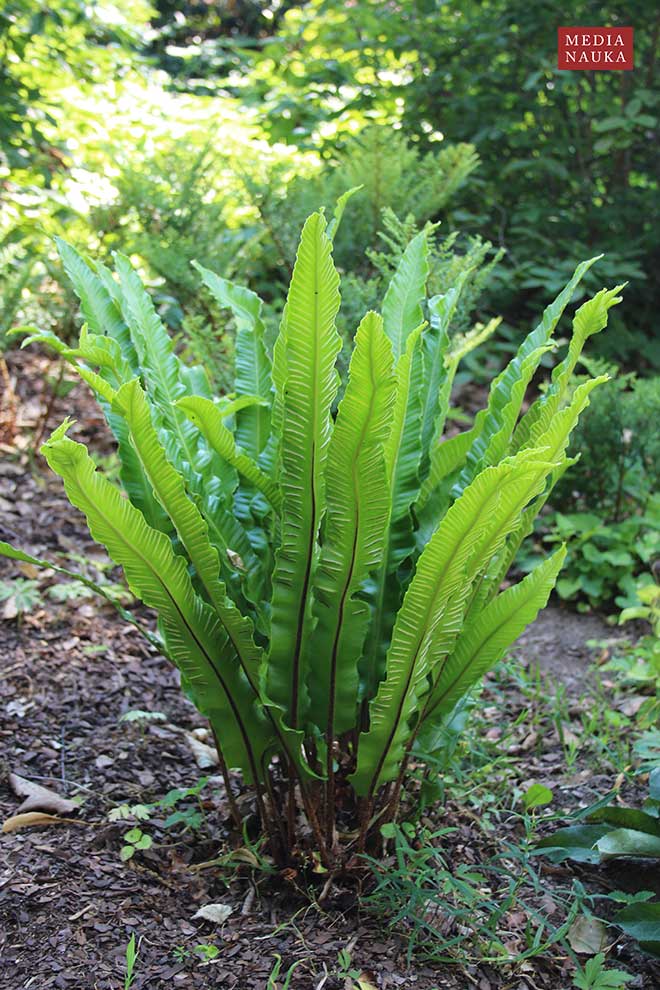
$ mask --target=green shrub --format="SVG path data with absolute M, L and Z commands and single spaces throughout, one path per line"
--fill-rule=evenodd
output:
M 650 497 L 647 512 L 643 515 L 633 516 L 618 523 L 605 524 L 598 515 L 587 513 L 553 514 L 551 526 L 542 539 L 545 544 L 563 543 L 568 547 L 567 560 L 562 577 L 557 583 L 557 593 L 564 599 L 577 601 L 579 609 L 622 606 L 626 596 L 634 593 L 636 575 L 653 564 L 660 551 L 660 495 Z
M 388 209 L 398 216 L 410 216 L 415 224 L 420 226 L 446 212 L 452 200 L 480 162 L 474 148 L 469 144 L 443 146 L 438 152 L 421 154 L 402 133 L 382 124 L 373 124 L 357 134 L 346 137 L 341 147 L 333 151 L 315 175 L 295 177 L 273 190 L 273 177 L 268 173 L 260 184 L 249 176 L 245 176 L 247 190 L 258 209 L 279 254 L 274 260 L 279 267 L 294 258 L 300 224 L 310 212 L 324 206 L 329 209 L 349 189 L 359 189 L 361 193 L 352 200 L 350 223 L 344 224 L 336 237 L 335 257 L 337 266 L 365 276 L 369 269 L 365 252 L 376 245 L 384 210 Z
M 260 298 L 198 266 L 202 279 L 237 319 L 235 387 L 231 397 L 215 397 L 199 368 L 184 366 L 128 259 L 116 256 L 117 280 L 103 265 L 90 266 L 65 243 L 59 246 L 86 320 L 78 348 L 69 348 L 50 333 L 35 336 L 70 360 L 96 393 L 118 444 L 123 492 L 97 470 L 85 446 L 69 438 L 66 420 L 41 448 L 95 538 L 122 567 L 133 595 L 156 610 L 163 651 L 181 670 L 183 689 L 211 723 L 224 766 L 240 770 L 251 788 L 272 853 L 280 862 L 299 858 L 310 834 L 325 865 L 365 849 L 384 823 L 397 817 L 412 754 L 430 750 L 447 714 L 544 606 L 565 556 L 562 547 L 519 583 L 499 591 L 521 542 L 568 462 L 566 451 L 571 432 L 601 377 L 584 382 L 572 393 L 570 379 L 586 339 L 605 326 L 619 289 L 601 291 L 577 311 L 570 346 L 545 393 L 519 419 L 526 388 L 549 348 L 553 330 L 591 262 L 583 262 L 491 388 L 488 403 L 469 430 L 441 443 L 458 357 L 450 357 L 448 327 L 462 285 L 427 301 L 428 237 L 418 234 L 406 249 L 385 295 L 381 315 L 369 311 L 357 330 L 348 381 L 335 418 L 332 411 L 340 382 L 334 365 L 342 342 L 334 325 L 341 299 L 331 244 L 338 223 L 314 212 L 304 225 L 280 330 L 271 357 L 265 347 Z M 25 560 L 5 543 L 1 552 Z
M 606 798 L 616 796 L 616 792 L 604 796 L 593 806 L 574 813 L 571 817 L 581 823 L 558 829 L 540 841 L 534 852 L 544 855 L 555 863 L 570 859 L 580 863 L 598 864 L 617 860 L 628 861 L 629 878 L 626 887 L 627 894 L 611 894 L 612 900 L 628 904 L 613 916 L 612 923 L 640 942 L 641 948 L 652 955 L 660 957 L 660 901 L 652 900 L 654 895 L 645 881 L 654 873 L 660 860 L 660 766 L 656 765 L 648 775 L 649 793 L 641 808 L 622 806 L 619 800 L 609 804 Z M 635 871 L 633 860 L 640 860 L 649 865 L 643 870 Z
M 453 218 L 455 226 L 477 232 L 508 248 L 501 278 L 489 286 L 487 304 L 513 327 L 526 326 L 545 298 L 558 292 L 570 275 L 570 259 L 597 248 L 606 254 L 598 273 L 603 282 L 629 280 L 635 292 L 636 309 L 612 314 L 612 331 L 594 343 L 594 350 L 633 367 L 660 369 L 660 336 L 657 332 L 657 283 L 658 172 L 653 138 L 658 128 L 659 99 L 651 68 L 656 58 L 654 29 L 639 30 L 635 48 L 636 63 L 650 70 L 626 74 L 625 93 L 615 73 L 598 73 L 590 86 L 588 73 L 558 72 L 551 58 L 539 59 L 539 38 L 555 38 L 558 4 L 530 4 L 525 0 L 461 0 L 461 4 L 411 1 L 354 4 L 348 11 L 334 0 L 309 0 L 299 8 L 289 10 L 270 43 L 255 49 L 256 70 L 249 87 L 273 139 L 300 143 L 342 128 L 359 126 L 360 114 L 396 121 L 421 151 L 438 147 L 438 138 L 474 143 L 480 158 L 478 177 L 461 195 L 461 215 Z M 638 0 L 625 5 L 579 0 L 570 6 L 576 24 L 602 23 L 615 27 L 644 21 L 648 5 Z M 582 288 L 589 292 L 598 287 L 587 275 Z
M 601 670 L 615 672 L 621 685 L 649 695 L 636 712 L 636 723 L 641 728 L 652 729 L 660 723 L 660 585 L 654 574 L 646 573 L 641 575 L 633 593 L 629 597 L 619 617 L 619 626 L 633 620 L 646 622 L 650 627 L 649 633 L 633 640 L 617 640 L 611 649 L 612 657 Z
M 597 392 L 573 434 L 570 453 L 580 457 L 570 475 L 559 483 L 553 497 L 553 506 L 563 511 L 586 511 L 598 514 L 605 523 L 616 523 L 630 516 L 645 511 L 652 493 L 660 489 L 660 377 L 641 379 L 632 374 L 616 376 Z M 612 376 L 617 374 L 618 368 L 604 367 Z M 602 370 L 598 364 L 593 370 Z
M 210 258 L 231 277 L 236 274 L 241 235 L 229 230 L 228 201 L 220 188 L 220 162 L 208 145 L 200 149 L 181 143 L 147 153 L 138 161 L 128 159 L 120 162 L 119 174 L 112 181 L 118 193 L 112 203 L 94 210 L 90 219 L 106 250 L 117 249 L 128 255 L 138 255 L 146 263 L 150 276 L 160 279 L 161 314 L 170 327 L 179 329 L 185 312 L 200 311 L 199 283 L 189 263 L 200 255 Z
M 564 599 L 578 602 L 578 608 L 624 607 L 626 596 L 634 595 L 637 575 L 651 567 L 660 554 L 660 430 L 660 378 L 640 379 L 630 374 L 611 379 L 596 394 L 573 434 L 568 453 L 579 458 L 569 474 L 558 482 L 550 502 L 554 511 L 542 521 L 541 540 L 548 545 L 565 541 L 568 552 L 563 574 L 557 585 L 557 592 Z M 602 371 L 602 363 L 588 363 L 592 371 Z
M 453 326 L 456 333 L 463 328 L 460 317 L 474 308 L 474 304 L 499 253 L 486 263 L 492 244 L 475 238 L 457 244 L 457 232 L 430 240 L 434 226 L 429 222 L 441 216 L 446 219 L 454 197 L 479 165 L 473 145 L 445 145 L 438 152 L 423 154 L 400 133 L 382 124 L 371 124 L 358 134 L 345 136 L 339 147 L 332 149 L 320 168 L 308 174 L 292 174 L 286 163 L 240 173 L 249 202 L 257 211 L 264 226 L 264 236 L 253 246 L 253 263 L 265 284 L 259 286 L 263 297 L 272 302 L 279 315 L 285 289 L 283 275 L 290 275 L 300 229 L 305 217 L 322 206 L 330 210 L 337 201 L 345 204 L 350 197 L 350 222 L 340 226 L 335 239 L 334 259 L 342 275 L 342 301 L 336 324 L 348 347 L 366 309 L 377 308 L 407 244 L 424 227 L 429 235 L 429 294 L 443 293 L 455 284 L 462 269 L 472 268 L 471 287 L 463 288 Z
M 22 251 L 13 244 L 0 251 L 0 355 L 9 347 L 8 331 L 14 326 L 16 315 L 20 310 L 24 291 L 33 282 L 36 263 L 36 258 L 26 257 Z
M 349 189 L 359 193 L 351 201 L 351 222 L 339 228 L 334 254 L 351 273 L 344 281 L 338 327 L 348 350 L 361 315 L 378 304 L 408 242 L 429 219 L 445 208 L 479 163 L 470 145 L 448 146 L 436 154 L 422 155 L 399 134 L 383 126 L 373 125 L 351 139 L 314 174 L 291 174 L 291 162 L 266 159 L 243 166 L 222 158 L 207 145 L 191 152 L 186 145 L 164 146 L 135 159 L 122 160 L 113 183 L 118 193 L 113 201 L 92 211 L 89 222 L 108 257 L 113 249 L 141 259 L 152 287 L 157 309 L 166 326 L 179 333 L 184 354 L 207 369 L 215 388 L 227 389 L 236 321 L 222 313 L 212 294 L 199 290 L 199 280 L 190 263 L 197 257 L 212 259 L 212 268 L 231 280 L 249 273 L 278 323 L 297 246 L 298 233 L 305 217 L 320 206 L 348 200 Z M 429 260 L 429 294 L 443 293 L 456 282 L 462 268 L 471 270 L 470 286 L 464 288 L 454 322 L 455 333 L 469 327 L 464 315 L 472 308 L 494 262 L 484 264 L 492 245 L 475 239 L 458 248 L 455 234 L 435 241 Z M 259 215 L 265 226 L 257 233 L 253 214 Z M 240 187 L 247 195 L 245 202 L 236 202 Z M 405 222 L 395 215 L 406 207 Z

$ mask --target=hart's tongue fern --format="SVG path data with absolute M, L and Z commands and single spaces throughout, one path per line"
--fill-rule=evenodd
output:
M 351 851 L 368 843 L 370 831 L 395 816 L 411 753 L 432 743 L 445 716 L 543 608 L 564 559 L 563 547 L 506 592 L 498 590 L 536 516 L 569 462 L 565 451 L 572 430 L 601 376 L 571 388 L 571 377 L 586 338 L 602 329 L 619 290 L 603 290 L 578 310 L 567 356 L 555 366 L 550 384 L 521 418 L 525 390 L 550 347 L 553 330 L 590 262 L 583 263 L 490 389 L 488 404 L 469 431 L 441 441 L 458 355 L 451 352 L 448 328 L 467 277 L 445 296 L 426 300 L 428 234 L 418 234 L 405 250 L 383 301 L 382 315 L 369 311 L 357 328 L 347 382 L 342 393 L 335 365 L 341 342 L 335 327 L 341 288 L 324 215 L 316 212 L 305 223 L 272 361 L 266 349 L 259 297 L 197 265 L 199 273 L 222 307 L 231 308 L 237 323 L 235 392 L 230 401 L 211 395 L 203 370 L 183 365 L 136 273 L 125 258 L 117 256 L 117 277 L 60 242 L 61 257 L 79 298 L 85 323 L 78 348 L 69 348 L 51 333 L 32 335 L 67 358 L 95 392 L 118 444 L 123 493 L 96 469 L 85 447 L 69 438 L 65 422 L 41 448 L 52 469 L 62 477 L 68 498 L 86 517 L 91 534 L 123 568 L 133 595 L 156 610 L 163 651 L 181 671 L 184 690 L 212 725 L 224 767 L 240 770 L 251 787 L 274 855 L 285 861 L 301 841 L 300 816 L 305 813 L 324 861 L 330 865 L 342 851 L 335 828 L 338 807 Z M 20 553 L 3 543 L 0 552 L 20 559 Z

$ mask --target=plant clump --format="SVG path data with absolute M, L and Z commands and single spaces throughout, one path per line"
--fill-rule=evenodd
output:
M 572 431 L 603 375 L 570 385 L 585 340 L 604 327 L 621 287 L 600 291 L 577 311 L 567 352 L 555 366 L 548 386 L 521 416 L 527 385 L 552 346 L 552 333 L 592 260 L 582 263 L 490 388 L 488 402 L 467 431 L 443 440 L 453 379 L 467 343 L 448 332 L 468 278 L 427 300 L 429 231 L 417 233 L 402 253 L 378 311 L 367 312 L 358 325 L 343 390 L 335 367 L 342 342 L 335 323 L 340 304 L 340 278 L 333 262 L 333 242 L 344 202 L 330 221 L 319 211 L 305 221 L 277 339 L 269 353 L 259 296 L 197 265 L 201 280 L 237 321 L 235 376 L 231 395 L 214 395 L 202 368 L 184 365 L 130 262 L 118 253 L 115 273 L 59 242 L 61 257 L 78 296 L 85 321 L 77 347 L 68 346 L 51 332 L 30 334 L 71 362 L 95 393 L 117 442 L 121 487 L 106 478 L 65 421 L 41 447 L 50 467 L 62 478 L 68 499 L 85 516 L 92 536 L 122 568 L 133 596 L 157 611 L 159 648 L 180 669 L 183 690 L 210 721 L 231 797 L 230 769 L 243 773 L 273 857 L 281 864 L 319 859 L 332 868 L 373 847 L 382 827 L 402 813 L 411 766 L 432 751 L 448 715 L 546 603 L 565 556 L 561 546 L 522 580 L 501 590 L 519 548 L 557 481 L 571 464 L 567 449 Z M 3 554 L 28 559 L 3 543 Z

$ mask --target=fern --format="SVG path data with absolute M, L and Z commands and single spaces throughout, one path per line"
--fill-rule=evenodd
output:
M 564 558 L 562 548 L 519 583 L 499 591 L 519 546 L 570 460 L 565 453 L 577 420 L 605 375 L 572 385 L 573 371 L 587 338 L 604 327 L 619 290 L 601 291 L 577 312 L 570 344 L 541 397 L 522 414 L 524 392 L 552 344 L 552 334 L 590 262 L 583 263 L 491 387 L 488 403 L 467 432 L 443 441 L 452 383 L 461 357 L 494 327 L 461 338 L 452 333 L 471 272 L 465 267 L 443 293 L 428 298 L 430 229 L 415 232 L 390 274 L 380 313 L 368 312 L 358 327 L 337 413 L 340 285 L 332 249 L 345 198 L 329 227 L 322 212 L 312 213 L 303 228 L 286 304 L 271 359 L 263 342 L 267 330 L 258 296 L 198 265 L 198 274 L 220 304 L 233 312 L 238 327 L 234 395 L 213 396 L 203 373 L 182 363 L 147 293 L 125 257 L 116 256 L 116 274 L 87 262 L 65 243 L 59 248 L 87 320 L 77 347 L 69 347 L 48 331 L 28 337 L 54 349 L 73 365 L 95 393 L 117 440 L 123 491 L 97 470 L 85 446 L 68 437 L 67 421 L 45 443 L 42 451 L 95 538 L 123 568 L 133 595 L 158 612 L 162 650 L 181 671 L 184 690 L 210 721 L 226 767 L 240 771 L 252 790 L 272 853 L 282 864 L 305 857 L 310 835 L 327 867 L 353 852 L 335 830 L 340 807 L 343 833 L 356 829 L 358 850 L 371 843 L 378 825 L 397 816 L 410 758 L 432 745 L 445 717 L 545 605 Z M 0 552 L 16 559 L 29 559 L 5 543 Z
M 294 257 L 299 226 L 310 211 L 323 206 L 330 210 L 346 190 L 360 188 L 360 193 L 350 204 L 351 223 L 344 225 L 335 240 L 335 253 L 338 267 L 352 268 L 368 248 L 375 247 L 382 224 L 383 211 L 389 210 L 398 216 L 410 216 L 418 228 L 445 211 L 480 162 L 475 147 L 469 144 L 448 145 L 435 152 L 422 153 L 399 132 L 386 125 L 374 123 L 357 134 L 347 136 L 343 144 L 313 175 L 290 177 L 270 172 L 257 182 L 252 174 L 243 176 L 247 195 L 257 209 L 275 246 L 280 261 Z
M 457 284 L 462 283 L 460 294 L 451 325 L 452 337 L 458 337 L 470 330 L 470 316 L 493 270 L 504 255 L 503 249 L 494 251 L 491 243 L 478 237 L 471 237 L 464 241 L 456 231 L 444 237 L 439 236 L 438 225 L 428 222 L 422 227 L 426 232 L 429 244 L 428 259 L 429 271 L 427 290 L 429 296 L 444 295 Z M 379 250 L 368 248 L 366 254 L 380 278 L 375 279 L 374 291 L 378 292 L 380 282 L 391 278 L 407 246 L 420 230 L 420 224 L 411 212 L 402 219 L 388 206 L 382 211 L 382 228 L 378 232 L 378 238 L 382 246 Z

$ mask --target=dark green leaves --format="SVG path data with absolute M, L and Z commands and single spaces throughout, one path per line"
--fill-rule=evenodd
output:
M 628 935 L 638 941 L 642 949 L 654 956 L 660 957 L 660 903 L 638 902 L 629 905 L 614 915 L 612 921 Z

